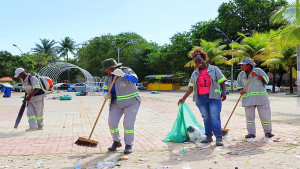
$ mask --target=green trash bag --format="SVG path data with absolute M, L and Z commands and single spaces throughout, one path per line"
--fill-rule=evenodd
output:
M 59 97 L 59 100 L 71 100 L 72 98 L 72 96 L 70 95 L 63 95 Z
M 81 95 L 81 91 L 77 92 L 76 91 L 76 96 L 80 96 Z
M 166 137 L 163 141 L 170 142 L 183 143 L 181 142 L 189 141 L 189 136 L 187 128 L 190 126 L 195 126 L 197 127 L 204 132 L 204 127 L 198 123 L 193 113 L 187 105 L 183 102 L 179 105 L 179 109 L 176 121 L 174 122 L 173 127 L 171 131 Z

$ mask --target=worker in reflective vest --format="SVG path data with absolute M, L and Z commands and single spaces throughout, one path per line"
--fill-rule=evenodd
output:
M 15 76 L 13 77 L 20 77 L 22 80 L 22 84 L 25 91 L 24 103 L 25 102 L 27 102 L 27 116 L 29 125 L 29 129 L 25 131 L 35 130 L 37 129 L 42 130 L 44 125 L 43 120 L 44 100 L 45 94 L 43 90 L 42 91 L 41 86 L 37 77 L 33 76 L 31 76 L 28 72 L 27 74 L 23 68 L 17 68 L 15 72 Z
M 139 96 L 139 92 L 136 86 L 138 80 L 137 76 L 133 70 L 127 67 L 121 67 L 122 63 L 117 63 L 113 58 L 102 61 L 103 66 L 102 71 L 106 72 L 106 75 L 103 88 L 104 92 L 104 97 L 111 100 L 109 111 L 108 123 L 113 140 L 113 145 L 107 149 L 110 151 L 115 151 L 117 148 L 122 146 L 119 131 L 118 125 L 121 117 L 124 113 L 124 119 L 123 123 L 124 131 L 124 140 L 126 145 L 125 147 L 124 154 L 128 154 L 132 152 L 132 143 L 134 139 L 134 125 L 138 111 L 141 101 L 141 97 Z M 111 94 L 107 94 L 107 93 L 112 82 L 114 78 L 114 76 L 118 76 L 111 90 Z
M 264 132 L 266 137 L 270 138 L 274 136 L 272 133 L 272 127 L 271 114 L 270 103 L 267 92 L 264 86 L 269 83 L 269 79 L 267 75 L 263 70 L 259 68 L 255 68 L 255 64 L 256 65 L 252 59 L 248 57 L 245 57 L 240 64 L 241 66 L 242 72 L 239 73 L 237 80 L 237 88 L 242 96 L 242 106 L 245 107 L 246 118 L 246 122 L 248 133 L 244 138 L 256 138 L 255 114 L 255 110 L 257 107 L 258 112 Z M 252 74 L 252 78 L 246 90 L 245 91 L 241 90 L 246 86 L 247 82 Z

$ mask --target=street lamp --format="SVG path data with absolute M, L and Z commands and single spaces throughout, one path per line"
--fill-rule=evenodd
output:
M 216 31 L 217 29 L 217 31 L 222 33 L 229 41 L 230 42 L 233 44 L 234 43 L 238 41 L 242 36 L 242 35 L 235 40 L 232 40 L 229 38 L 228 37 L 225 33 L 218 28 L 215 28 Z M 231 93 L 233 93 L 233 64 L 231 64 Z M 233 55 L 231 53 L 231 59 L 233 59 Z M 232 44 L 231 49 L 233 52 L 233 46 Z M 246 35 L 249 33 L 245 34 Z
M 126 46 L 128 44 L 133 44 L 136 42 L 134 40 L 130 40 L 127 42 L 121 47 L 116 46 L 115 41 L 113 41 L 111 40 L 113 44 L 117 49 L 118 53 L 118 62 L 119 64 L 120 50 Z
M 12 45 L 17 48 L 18 48 L 21 53 L 22 56 L 23 54 L 23 53 L 17 45 L 13 44 Z

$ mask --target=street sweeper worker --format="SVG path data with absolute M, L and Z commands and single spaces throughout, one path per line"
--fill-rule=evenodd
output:
M 271 114 L 270 103 L 267 92 L 264 86 L 269 83 L 269 79 L 267 75 L 263 70 L 259 68 L 255 68 L 255 64 L 256 65 L 252 59 L 246 56 L 240 63 L 242 71 L 239 74 L 237 80 L 237 88 L 242 96 L 242 106 L 245 107 L 246 118 L 246 122 L 248 133 L 244 138 L 256 138 L 255 114 L 255 110 L 257 107 L 258 112 L 264 132 L 266 137 L 270 138 L 274 136 L 272 133 L 272 127 Z M 245 86 L 247 82 L 251 75 L 252 73 L 252 78 L 246 90 L 244 91 L 242 90 Z
M 107 98 L 111 100 L 109 111 L 108 123 L 113 140 L 113 145 L 107 149 L 110 151 L 115 151 L 117 148 L 122 146 L 119 131 L 118 125 L 121 117 L 124 113 L 124 118 L 123 122 L 125 147 L 124 154 L 128 154 L 132 152 L 132 145 L 134 138 L 134 125 L 141 101 L 141 97 L 139 96 L 139 92 L 136 86 L 137 81 L 138 83 L 138 78 L 134 71 L 130 68 L 126 67 L 121 67 L 122 63 L 118 63 L 112 58 L 102 61 L 103 68 L 100 70 L 105 72 L 106 74 L 103 88 L 104 92 L 104 98 Z M 112 82 L 115 76 L 118 76 L 113 86 L 110 94 L 107 93 Z
M 23 68 L 17 68 L 15 71 L 15 76 L 13 77 L 17 77 L 21 78 L 23 87 L 25 91 L 25 96 L 23 102 L 27 102 L 27 116 L 29 125 L 29 129 L 25 130 L 28 131 L 37 129 L 42 130 L 44 125 L 43 120 L 44 100 L 45 94 L 41 87 L 40 83 L 37 77 L 33 76 L 28 73 L 27 74 Z
M 204 121 L 205 132 L 206 138 L 200 142 L 203 143 L 209 143 L 213 141 L 212 136 L 215 135 L 216 139 L 216 146 L 223 146 L 222 135 L 223 135 L 221 127 L 221 123 L 220 114 L 222 105 L 222 101 L 226 100 L 226 90 L 225 83 L 226 79 L 218 67 L 211 65 L 207 63 L 208 59 L 208 55 L 204 51 L 200 49 L 195 49 L 192 53 L 192 58 L 196 65 L 197 69 L 192 73 L 191 78 L 189 83 L 189 87 L 186 93 L 178 102 L 178 104 L 185 101 L 188 96 L 193 92 L 193 100 L 196 104 L 199 109 Z M 220 84 L 222 88 L 222 93 L 220 88 Z

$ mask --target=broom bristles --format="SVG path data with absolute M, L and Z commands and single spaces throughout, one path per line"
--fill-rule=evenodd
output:
M 77 141 L 75 143 L 76 145 L 83 146 L 92 147 L 96 147 L 98 143 L 98 141 L 90 140 L 91 139 L 86 139 L 82 137 L 79 137 Z

